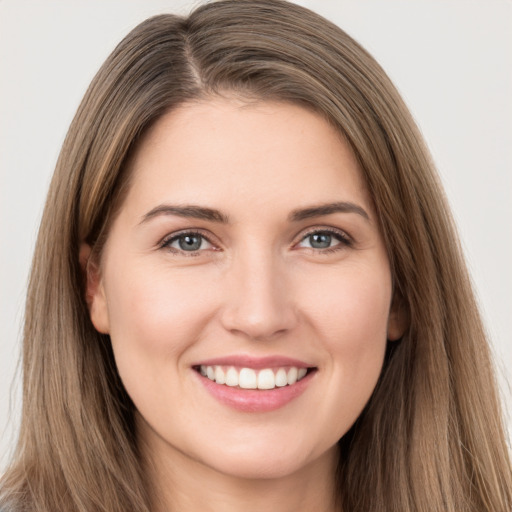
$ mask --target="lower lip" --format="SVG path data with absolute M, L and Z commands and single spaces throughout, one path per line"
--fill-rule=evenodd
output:
M 267 412 L 276 410 L 284 406 L 302 394 L 310 383 L 315 372 L 310 372 L 299 381 L 292 385 L 288 385 L 283 387 L 277 387 L 271 390 L 250 390 L 218 384 L 197 372 L 196 373 L 201 382 L 208 392 L 220 402 L 230 407 L 243 412 Z

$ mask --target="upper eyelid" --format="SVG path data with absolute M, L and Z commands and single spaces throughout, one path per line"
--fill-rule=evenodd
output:
M 345 240 L 353 242 L 354 240 L 352 236 L 343 229 L 325 226 L 321 227 L 320 225 L 316 227 L 307 228 L 307 229 L 303 231 L 297 236 L 298 242 L 311 235 L 317 233 L 328 233 L 338 235 Z

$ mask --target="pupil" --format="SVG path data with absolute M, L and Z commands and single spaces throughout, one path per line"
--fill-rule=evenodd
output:
M 310 240 L 311 246 L 314 248 L 328 248 L 331 244 L 331 235 L 327 234 L 323 233 L 325 234 L 317 234 L 311 235 Z
M 201 245 L 201 237 L 193 235 L 185 235 L 179 238 L 179 243 L 180 249 L 187 251 L 194 251 L 199 249 Z

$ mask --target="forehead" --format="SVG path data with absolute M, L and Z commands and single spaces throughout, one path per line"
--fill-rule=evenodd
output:
M 215 203 L 215 207 L 229 198 L 231 205 L 247 206 L 251 204 L 263 207 L 271 202 L 295 208 L 302 203 L 357 199 L 369 208 L 370 202 L 360 168 L 349 146 L 338 131 L 317 113 L 298 105 L 282 102 L 246 102 L 232 98 L 214 98 L 185 104 L 166 114 L 154 124 L 139 144 L 130 162 L 131 185 L 126 202 L 137 203 L 139 208 L 149 208 L 159 201 L 178 201 L 184 203 Z

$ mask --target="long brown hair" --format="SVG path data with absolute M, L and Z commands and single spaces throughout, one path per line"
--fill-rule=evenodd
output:
M 99 252 L 129 183 L 125 164 L 138 140 L 158 118 L 181 103 L 217 94 L 236 94 L 244 97 L 295 102 L 319 112 L 343 134 L 358 159 L 378 214 L 392 267 L 395 294 L 410 322 L 402 340 L 390 344 L 381 377 L 365 410 L 342 440 L 338 476 L 339 500 L 344 511 L 384 512 L 389 511 L 507 511 L 512 509 L 511 468 L 489 350 L 449 210 L 429 156 L 411 116 L 393 85 L 373 58 L 342 30 L 307 9 L 279 0 L 226 0 L 198 7 L 188 18 L 161 14 L 142 23 L 123 40 L 106 61 L 91 84 L 69 129 L 52 181 L 38 237 L 27 298 L 23 354 L 23 404 L 21 430 L 16 454 L 1 481 L 1 503 L 16 511 L 149 511 L 149 503 L 136 441 L 132 403 L 118 377 L 108 337 L 95 331 L 89 319 L 78 247 L 85 240 Z

